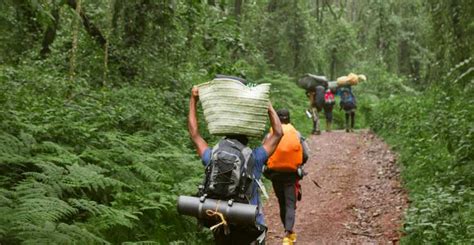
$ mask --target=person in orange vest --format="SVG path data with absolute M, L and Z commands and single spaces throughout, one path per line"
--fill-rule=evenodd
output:
M 283 241 L 283 245 L 292 245 L 296 240 L 296 234 L 293 229 L 295 222 L 296 201 L 301 199 L 301 188 L 298 182 L 303 176 L 303 171 L 302 166 L 308 159 L 308 149 L 303 137 L 301 135 L 290 122 L 290 112 L 286 109 L 281 109 L 276 111 L 282 125 L 283 131 L 283 136 L 272 156 L 268 160 L 265 172 L 265 176 L 271 180 L 274 191 L 278 200 L 280 211 L 280 217 L 284 227 L 285 233 Z M 267 137 L 273 133 L 271 128 Z

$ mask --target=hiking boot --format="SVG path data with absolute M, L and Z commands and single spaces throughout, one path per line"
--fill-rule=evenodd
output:
M 296 242 L 297 238 L 296 232 L 295 234 L 294 232 L 292 233 L 287 237 L 291 239 L 290 240 L 294 243 Z
M 288 236 L 283 238 L 283 242 L 282 245 L 292 245 L 294 244 L 290 237 Z
M 349 128 L 347 128 L 346 127 L 345 132 L 350 132 Z

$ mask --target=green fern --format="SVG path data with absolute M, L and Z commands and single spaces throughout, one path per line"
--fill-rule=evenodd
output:
M 159 178 L 163 175 L 148 166 L 142 163 L 137 163 L 133 165 L 132 164 L 131 168 L 150 181 L 155 181 L 159 179 Z
M 31 224 L 27 223 L 18 228 L 18 235 L 21 239 L 23 244 L 84 244 L 109 244 L 108 242 L 87 230 L 76 225 L 72 225 L 63 223 L 58 224 L 50 222 L 45 222 L 44 224 L 40 225 Z
M 66 166 L 69 173 L 65 178 L 64 181 L 68 187 L 75 188 L 85 188 L 91 190 L 97 191 L 100 189 L 104 189 L 107 187 L 118 188 L 122 187 L 127 186 L 126 184 L 113 178 L 106 177 L 100 173 L 102 172 L 106 172 L 106 170 L 99 167 L 100 166 L 92 165 L 80 166 L 77 164 L 70 166 Z
M 92 222 L 94 228 L 100 230 L 104 230 L 112 227 L 117 225 L 121 225 L 127 227 L 133 227 L 135 221 L 140 220 L 137 216 L 128 211 L 116 209 L 105 205 L 99 204 L 93 201 L 82 199 L 69 199 L 68 202 L 73 206 L 77 208 L 90 213 L 93 218 L 89 221 Z
M 37 222 L 52 221 L 58 221 L 64 218 L 70 217 L 77 213 L 77 209 L 72 207 L 67 203 L 58 198 L 41 196 L 34 198 L 29 195 L 25 198 L 20 198 L 18 205 L 19 206 L 14 209 L 15 213 L 15 218 L 16 222 L 30 222 L 34 223 Z

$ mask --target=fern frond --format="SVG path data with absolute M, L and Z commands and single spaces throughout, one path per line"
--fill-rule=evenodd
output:
M 110 228 L 114 226 L 119 225 L 125 226 L 130 228 L 133 227 L 135 221 L 139 220 L 139 218 L 130 212 L 122 209 L 116 209 L 105 205 L 99 204 L 93 201 L 82 199 L 68 199 L 69 203 L 75 207 L 86 211 L 90 212 L 94 217 L 90 219 L 89 223 L 93 223 L 95 228 L 101 230 Z
M 29 165 L 31 165 L 32 160 L 28 157 L 25 157 L 21 155 L 7 153 L 4 153 L 0 154 L 0 168 L 5 169 L 14 169 L 17 171 L 19 171 L 15 169 L 21 168 L 19 169 L 24 168 Z
M 15 222 L 25 222 L 40 223 L 46 221 L 58 221 L 63 218 L 76 214 L 78 210 L 72 207 L 67 203 L 58 198 L 52 197 L 48 197 L 45 196 L 33 198 L 29 197 L 25 198 L 20 198 L 20 203 L 18 207 L 14 209 L 15 213 Z
M 47 222 L 41 225 L 38 225 L 26 223 L 22 225 L 19 229 L 18 235 L 21 240 L 23 240 L 22 244 L 91 244 L 109 244 L 108 242 L 99 237 L 87 230 L 76 225 L 71 225 L 63 223 L 56 224 L 51 222 Z
M 3 207 L 8 206 L 12 204 L 12 200 L 11 199 L 13 195 L 13 192 L 9 190 L 2 188 L 0 188 L 0 207 Z
M 90 190 L 98 191 L 99 189 L 103 189 L 109 187 L 116 188 L 126 186 L 123 182 L 107 177 L 99 173 L 107 171 L 95 165 L 90 165 L 80 166 L 77 164 L 73 164 L 75 165 L 67 166 L 69 173 L 65 178 L 65 182 L 69 187 L 76 188 L 86 188 Z
M 44 183 L 38 182 L 32 179 L 26 179 L 21 182 L 16 186 L 14 187 L 15 193 L 18 197 L 25 199 L 30 198 L 39 198 L 43 196 L 48 196 L 48 193 L 53 193 L 54 191 L 51 187 L 50 185 Z
M 104 206 L 104 205 L 97 204 L 95 201 L 92 201 L 84 199 L 72 199 L 72 198 L 67 201 L 71 204 L 71 205 L 79 209 L 85 210 L 95 216 L 105 213 Z
M 131 166 L 131 168 L 150 181 L 155 181 L 159 179 L 162 175 L 157 171 L 151 168 L 145 164 L 141 163 L 135 163 L 135 164 Z
M 153 241 L 139 241 L 137 242 L 123 242 L 122 245 L 155 245 L 160 243 Z
M 0 147 L 0 154 L 18 154 L 16 153 L 26 154 L 26 153 L 23 142 L 16 137 L 11 134 L 5 132 L 1 132 L 0 135 L 0 145 L 3 147 Z
M 89 219 L 88 222 L 89 224 L 94 226 L 97 230 L 104 230 L 112 228 L 116 226 L 124 226 L 130 228 L 132 228 L 139 219 L 136 215 L 124 210 L 115 209 L 104 205 L 104 210 L 105 212 L 98 216 Z

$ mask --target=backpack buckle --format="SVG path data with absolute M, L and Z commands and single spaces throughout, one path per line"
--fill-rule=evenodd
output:
M 205 203 L 204 202 L 207 197 L 207 194 L 205 194 L 201 196 L 199 200 L 200 200 L 201 203 Z
M 228 200 L 228 205 L 230 208 L 233 204 L 234 200 L 233 199 L 229 199 L 231 200 Z

